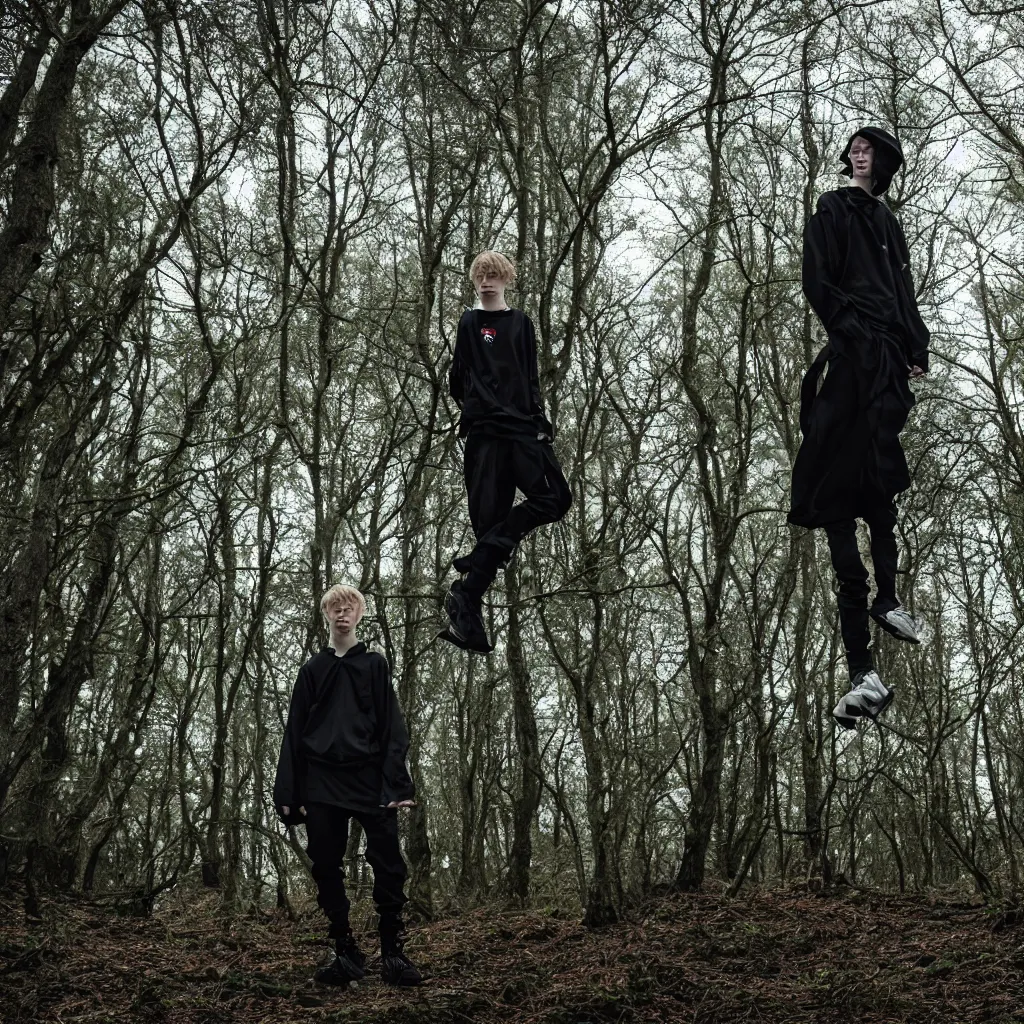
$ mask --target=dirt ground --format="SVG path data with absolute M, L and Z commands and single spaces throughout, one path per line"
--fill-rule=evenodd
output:
M 311 982 L 311 970 L 330 955 L 315 911 L 294 922 L 281 914 L 218 921 L 210 896 L 181 893 L 149 919 L 123 917 L 88 904 L 46 903 L 43 923 L 28 926 L 16 893 L 0 893 L 0 1022 L 167 1022 L 173 1024 L 348 1021 L 363 1024 L 445 1024 L 449 1022 L 528 1022 L 532 1024 L 596 1024 L 607 1021 L 654 1022 L 926 1022 L 933 1024 L 1024 1021 L 1024 913 L 960 896 L 895 897 L 848 890 L 824 894 L 795 890 L 745 893 L 732 901 L 718 894 L 670 895 L 637 910 L 622 925 L 594 932 L 555 914 L 482 909 L 413 929 L 406 952 L 423 970 L 427 984 L 415 991 L 396 991 L 382 986 L 372 955 L 367 981 L 356 990 L 323 989 Z M 363 949 L 374 952 L 373 933 L 361 929 Z

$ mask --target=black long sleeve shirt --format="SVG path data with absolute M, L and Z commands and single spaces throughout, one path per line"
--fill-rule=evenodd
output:
M 359 643 L 339 658 L 332 648 L 324 648 L 301 667 L 293 691 L 274 786 L 274 802 L 279 814 L 286 805 L 293 820 L 299 806 L 309 803 L 323 803 L 358 811 L 374 811 L 392 802 L 412 798 L 415 789 L 405 763 L 409 742 L 405 723 L 390 677 L 389 667 L 383 656 Z
M 910 473 L 899 436 L 916 401 L 909 383 L 908 366 L 928 367 L 929 335 L 917 308 L 906 243 L 900 224 L 886 205 L 856 186 L 823 193 L 805 231 L 802 287 L 829 335 L 829 343 L 805 374 L 801 387 L 800 425 L 804 437 L 793 468 L 789 521 L 811 529 L 872 514 L 910 486 Z
M 805 229 L 803 264 L 803 291 L 831 337 L 834 332 L 857 331 L 849 317 L 898 335 L 902 339 L 907 363 L 928 370 L 929 333 L 920 316 L 909 261 L 908 247 L 900 223 L 885 203 L 854 186 L 823 193 Z
M 482 309 L 464 311 L 458 325 L 454 356 L 449 378 L 450 393 L 462 409 L 458 431 L 462 437 L 471 432 L 500 436 L 553 438 L 553 428 L 545 415 L 539 384 L 536 336 L 531 319 L 520 310 L 487 311 Z

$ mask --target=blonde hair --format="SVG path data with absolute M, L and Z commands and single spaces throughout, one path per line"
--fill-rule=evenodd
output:
M 512 261 L 501 253 L 493 250 L 485 250 L 477 255 L 470 266 L 469 275 L 471 282 L 475 285 L 478 278 L 490 273 L 494 273 L 507 285 L 513 284 L 516 279 L 516 268 Z
M 326 591 L 320 602 L 320 612 L 326 619 L 328 610 L 333 605 L 354 605 L 361 618 L 366 613 L 366 605 L 365 598 L 359 590 L 349 585 L 341 584 L 335 584 Z

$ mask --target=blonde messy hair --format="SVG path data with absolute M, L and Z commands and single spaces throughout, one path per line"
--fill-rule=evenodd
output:
M 353 605 L 361 618 L 366 613 L 366 604 L 365 599 L 361 592 L 353 586 L 342 584 L 335 584 L 326 591 L 320 602 L 321 613 L 326 620 L 329 611 L 333 606 Z
M 470 266 L 469 277 L 472 283 L 476 285 L 478 279 L 489 273 L 495 273 L 505 285 L 512 285 L 516 279 L 516 269 L 514 263 L 501 253 L 493 250 L 485 250 L 477 255 Z

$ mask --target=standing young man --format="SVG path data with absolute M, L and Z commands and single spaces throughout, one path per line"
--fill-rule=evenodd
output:
M 878 675 L 870 649 L 869 617 L 898 639 L 919 644 L 918 626 L 896 596 L 897 557 L 895 496 L 910 486 L 909 470 L 899 437 L 915 400 L 908 381 L 927 372 L 929 334 L 919 315 L 904 234 L 896 218 L 881 198 L 904 159 L 898 140 L 881 128 L 866 126 L 853 135 L 840 158 L 854 184 L 822 194 L 804 233 L 803 290 L 826 330 L 829 339 L 802 382 L 800 419 L 803 441 L 793 469 L 790 522 L 810 528 L 825 528 L 838 585 L 840 623 L 851 682 L 832 715 L 843 728 L 855 728 L 860 717 L 877 718 L 894 696 Z M 861 518 L 869 526 L 876 592 L 870 609 L 868 575 L 857 548 L 856 519 Z M 817 383 L 827 364 L 827 372 L 819 392 Z
M 351 930 L 343 866 L 351 817 L 360 822 L 366 836 L 366 857 L 374 873 L 373 897 L 378 910 L 382 977 L 386 983 L 402 986 L 418 985 L 422 977 L 403 952 L 404 931 L 401 910 L 406 901 L 404 887 L 407 871 L 399 846 L 398 808 L 413 806 L 414 787 L 405 762 L 409 738 L 384 657 L 357 640 L 355 630 L 366 609 L 363 595 L 351 586 L 335 585 L 321 598 L 321 610 L 330 629 L 331 644 L 301 666 L 293 691 L 274 786 L 274 803 L 280 817 L 288 825 L 304 824 L 319 904 L 330 921 L 329 936 L 335 942 L 336 958 L 316 972 L 318 982 L 345 985 L 364 978 L 365 959 Z
M 469 273 L 481 307 L 466 311 L 459 321 L 450 381 L 450 393 L 460 407 L 459 435 L 465 438 L 464 471 L 471 522 L 477 542 L 471 553 L 453 561 L 453 567 L 466 578 L 452 582 L 444 603 L 451 625 L 440 635 L 461 648 L 488 653 L 492 648 L 480 614 L 483 595 L 526 535 L 536 527 L 562 519 L 572 504 L 572 496 L 552 447 L 553 427 L 546 417 L 540 392 L 535 331 L 528 315 L 506 304 L 504 289 L 515 281 L 515 268 L 503 254 L 485 250 L 474 259 Z M 517 487 L 526 500 L 515 504 Z

